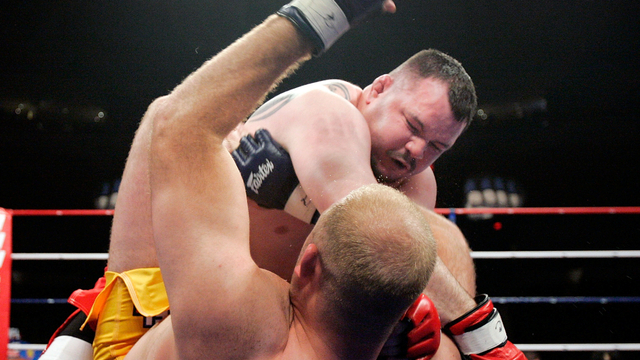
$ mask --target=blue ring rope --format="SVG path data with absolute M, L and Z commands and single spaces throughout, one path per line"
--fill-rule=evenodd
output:
M 11 303 L 14 304 L 66 304 L 68 303 L 66 298 L 61 299 L 47 298 L 40 298 L 42 299 L 34 298 L 18 298 L 14 299 L 11 299 Z
M 592 297 L 586 296 L 576 297 L 569 296 L 565 297 L 490 297 L 494 303 L 507 304 L 537 304 L 541 303 L 550 304 L 597 304 L 622 303 L 640 303 L 640 297 L 624 297 L 620 296 L 616 297 Z
M 640 297 L 625 297 L 621 296 L 607 297 L 579 296 L 580 297 L 565 296 L 567 297 L 490 297 L 494 303 L 505 304 L 591 304 L 632 303 L 640 303 Z M 11 304 L 67 304 L 67 299 L 41 298 L 43 299 L 31 298 L 21 298 L 17 299 L 11 299 Z

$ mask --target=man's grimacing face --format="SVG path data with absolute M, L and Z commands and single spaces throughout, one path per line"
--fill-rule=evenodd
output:
M 420 173 L 436 161 L 438 157 L 452 146 L 465 128 L 465 123 L 456 120 L 450 107 L 448 94 L 449 86 L 444 82 L 432 77 L 411 82 L 399 80 L 377 92 L 362 112 L 368 122 L 372 141 L 371 159 L 373 172 L 380 181 L 393 182 Z M 382 89 L 376 86 L 374 81 L 373 89 Z

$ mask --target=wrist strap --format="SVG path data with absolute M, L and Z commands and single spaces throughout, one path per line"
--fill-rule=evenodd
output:
M 503 344 L 507 341 L 507 335 L 500 315 L 496 309 L 493 309 L 489 320 L 480 327 L 462 334 L 453 336 L 455 342 L 462 353 L 466 355 L 483 353 L 493 349 Z
M 317 53 L 321 53 L 328 49 L 340 36 L 349 30 L 350 26 L 347 18 L 338 4 L 333 0 L 316 1 L 312 0 L 294 0 L 277 11 L 278 15 L 286 17 L 291 21 L 313 41 L 316 43 Z
M 320 214 L 305 192 L 299 184 L 298 184 L 285 204 L 284 211 L 308 224 L 315 224 Z

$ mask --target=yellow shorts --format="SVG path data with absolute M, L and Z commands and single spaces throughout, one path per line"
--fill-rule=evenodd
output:
M 159 268 L 142 268 L 119 273 L 107 271 L 105 275 L 106 279 L 106 285 L 95 301 L 84 325 L 88 324 L 95 329 L 95 336 L 93 344 L 93 360 L 102 360 L 123 359 L 133 346 L 153 325 L 166 317 L 169 311 L 169 304 L 163 280 Z

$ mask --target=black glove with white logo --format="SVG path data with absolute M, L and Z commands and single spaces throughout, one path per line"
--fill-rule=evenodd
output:
M 291 159 L 287 151 L 275 141 L 266 129 L 258 129 L 253 137 L 248 135 L 241 138 L 239 147 L 231 153 L 241 173 L 246 187 L 247 197 L 255 201 L 259 205 L 266 208 L 283 209 L 292 193 L 299 184 Z

